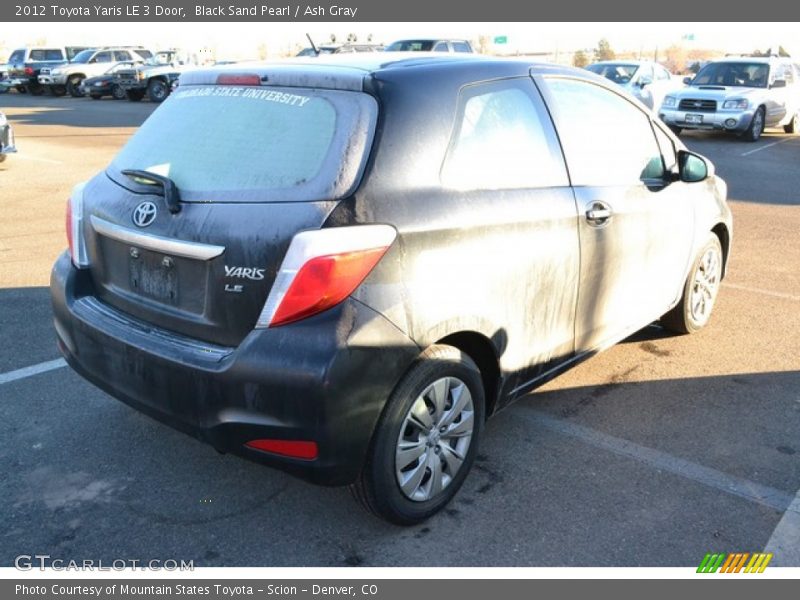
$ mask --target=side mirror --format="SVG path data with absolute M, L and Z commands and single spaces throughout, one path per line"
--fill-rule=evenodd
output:
M 638 82 L 639 87 L 642 88 L 653 83 L 653 79 L 652 76 L 650 76 L 646 75 L 641 77 Z
M 678 155 L 679 180 L 688 183 L 693 183 L 702 181 L 713 175 L 713 167 L 707 159 L 695 153 L 685 150 L 679 150 Z
M 780 79 L 776 79 L 770 87 L 771 88 L 785 88 L 786 86 L 786 80 Z
M 683 84 L 687 85 L 691 85 L 692 81 L 693 81 L 693 77 L 684 77 L 683 82 Z

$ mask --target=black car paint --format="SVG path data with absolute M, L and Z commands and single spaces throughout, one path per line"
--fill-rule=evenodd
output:
M 597 79 L 584 72 L 508 61 L 454 59 L 445 61 L 387 59 L 386 67 L 364 72 L 364 90 L 377 98 L 381 109 L 367 166 L 356 192 L 338 201 L 271 204 L 186 204 L 178 216 L 161 209 L 153 230 L 166 237 L 226 246 L 225 254 L 194 274 L 186 292 L 188 306 L 166 307 L 126 293 L 126 279 L 107 264 L 126 265 L 128 247 L 99 239 L 88 224 L 84 228 L 92 270 L 76 270 L 65 255 L 55 265 L 51 283 L 60 346 L 70 365 L 99 386 L 133 406 L 221 449 L 274 465 L 318 483 L 335 485 L 353 482 L 366 457 L 371 437 L 388 396 L 423 348 L 438 342 L 450 343 L 470 354 L 481 369 L 492 413 L 569 366 L 633 331 L 623 328 L 583 346 L 575 346 L 574 323 L 581 279 L 580 211 L 572 188 L 462 192 L 443 188 L 440 177 L 463 87 L 486 81 L 515 79 L 531 85 L 531 94 L 537 94 L 533 79 L 554 75 Z M 280 328 L 254 329 L 255 322 L 293 234 L 299 230 L 387 222 L 398 230 L 397 241 L 349 300 L 321 314 Z M 130 228 L 130 211 L 144 199 L 158 200 L 101 173 L 86 185 L 87 212 Z M 257 436 L 318 441 L 319 457 L 312 462 L 275 456 L 244 448 L 242 443 Z M 693 232 L 730 227 L 730 215 L 711 181 L 699 185 L 718 199 L 715 207 L 694 211 Z M 265 267 L 265 280 L 248 283 L 247 294 L 224 294 L 224 264 Z M 426 272 L 413 261 L 423 256 L 445 270 L 465 277 L 449 290 L 444 285 L 425 292 Z M 583 278 L 592 288 L 580 291 L 601 303 L 611 290 L 602 279 Z M 504 260 L 520 251 L 530 260 L 523 272 Z M 486 299 L 479 310 L 462 310 L 465 297 Z M 196 347 L 220 359 L 212 364 L 196 359 Z M 601 251 L 592 266 L 604 270 L 610 255 Z M 608 252 L 615 244 L 600 238 L 597 248 Z M 95 298 L 115 317 L 103 317 Z M 681 282 L 677 282 L 673 304 L 678 300 Z M 500 286 L 503 294 L 486 294 Z

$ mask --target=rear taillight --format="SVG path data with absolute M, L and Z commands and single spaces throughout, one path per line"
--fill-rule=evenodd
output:
M 396 231 L 388 225 L 365 225 L 349 227 L 341 227 L 301 232 L 294 236 L 257 323 L 258 328 L 272 327 L 289 323 L 317 314 L 338 304 L 348 297 L 363 281 L 392 244 L 396 236 Z
M 34 70 L 32 67 L 28 66 L 27 65 L 24 69 L 24 71 L 25 75 L 29 76 L 33 76 L 34 72 Z
M 82 183 L 74 187 L 71 195 L 67 203 L 66 222 L 66 231 L 70 255 L 74 266 L 78 268 L 87 268 L 89 264 L 83 232 L 83 191 L 85 184 Z

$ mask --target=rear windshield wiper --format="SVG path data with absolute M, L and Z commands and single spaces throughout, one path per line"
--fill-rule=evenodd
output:
M 179 190 L 173 180 L 168 177 L 150 172 L 145 170 L 131 169 L 121 170 L 122 174 L 128 177 L 137 183 L 149 186 L 159 186 L 170 213 L 175 214 L 181 211 Z

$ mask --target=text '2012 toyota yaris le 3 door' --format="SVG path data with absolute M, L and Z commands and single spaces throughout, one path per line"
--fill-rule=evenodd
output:
M 73 190 L 67 213 L 69 248 L 54 266 L 51 285 L 59 347 L 72 367 L 91 382 L 135 408 L 217 447 L 326 485 L 350 485 L 365 507 L 397 524 L 417 523 L 441 509 L 456 493 L 471 468 L 486 418 L 563 370 L 656 320 L 678 332 L 693 332 L 708 323 L 729 253 L 732 227 L 725 186 L 705 159 L 689 152 L 643 106 L 602 79 L 585 71 L 497 59 L 399 54 L 217 68 L 184 74 L 176 91 L 149 118 L 103 172 Z

